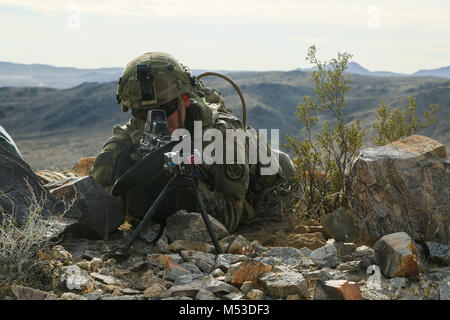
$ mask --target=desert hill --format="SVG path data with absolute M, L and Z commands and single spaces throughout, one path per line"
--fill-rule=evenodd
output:
M 53 168 L 65 169 L 72 166 L 80 157 L 97 154 L 105 140 L 110 136 L 113 125 L 126 122 L 129 115 L 122 112 L 115 100 L 116 92 L 116 81 L 107 83 L 85 83 L 69 89 L 61 89 L 30 87 L 17 88 L 13 87 L 0 88 L 0 124 L 4 126 L 16 141 L 24 156 L 34 169 Z M 345 112 L 349 120 L 359 117 L 370 138 L 370 127 L 376 116 L 376 109 L 382 99 L 394 106 L 407 105 L 407 98 L 410 94 L 417 99 L 418 114 L 422 113 L 425 106 L 429 104 L 440 104 L 441 111 L 434 125 L 422 133 L 450 146 L 450 79 L 427 77 L 378 77 L 359 75 L 353 75 L 353 88 L 348 94 Z M 248 122 L 255 128 L 279 128 L 281 138 L 288 134 L 299 134 L 301 129 L 295 116 L 296 106 L 305 95 L 313 95 L 313 85 L 308 72 L 296 71 L 286 72 L 275 71 L 271 72 L 234 72 L 230 75 L 241 88 L 248 106 Z M 204 78 L 207 85 L 217 88 L 225 98 L 226 105 L 241 118 L 241 107 L 238 97 L 231 86 L 223 80 L 214 78 Z

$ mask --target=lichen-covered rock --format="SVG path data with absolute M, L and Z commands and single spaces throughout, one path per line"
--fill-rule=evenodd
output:
M 355 225 L 354 220 L 351 214 L 348 210 L 343 208 L 340 208 L 329 214 L 321 218 L 321 223 L 325 230 L 335 241 L 342 242 L 360 242 L 361 238 L 360 232 Z
M 112 197 L 92 176 L 88 176 L 73 181 L 51 190 L 52 194 L 59 199 L 64 199 L 67 201 L 74 201 L 74 205 L 81 213 L 78 224 L 71 226 L 70 231 L 74 236 L 93 239 L 101 239 L 106 237 L 116 230 L 124 221 L 124 216 L 117 204 Z
M 325 281 L 330 280 L 332 279 L 332 275 L 330 273 L 330 269 L 326 268 L 323 269 L 314 271 L 307 272 L 301 273 L 309 284 L 312 281 L 320 279 L 320 280 Z
M 216 251 L 215 250 L 214 246 L 208 243 L 201 242 L 197 241 L 185 240 L 177 240 L 170 243 L 170 248 L 171 250 L 176 252 L 180 252 L 183 250 L 190 250 L 201 251 L 209 253 L 213 253 Z
M 313 300 L 360 300 L 362 299 L 360 291 L 358 286 L 356 282 L 350 282 L 347 280 L 331 280 L 323 282 L 322 280 L 317 280 L 315 284 L 313 296 Z
M 260 282 L 264 288 L 267 294 L 273 298 L 281 299 L 286 297 L 291 294 L 298 294 L 307 300 L 310 296 L 306 280 L 303 277 L 300 273 L 292 272 L 283 272 L 277 273 L 271 272 L 267 272 L 259 277 Z
M 165 278 L 170 281 L 174 282 L 181 277 L 188 275 L 191 276 L 192 274 L 191 272 L 182 266 L 179 265 L 175 263 L 169 261 L 166 266 L 165 269 Z
M 242 265 L 232 274 L 232 278 L 231 283 L 232 285 L 240 287 L 244 282 L 249 281 L 254 284 L 256 284 L 258 277 L 264 273 L 272 270 L 272 266 L 256 261 L 247 261 L 242 263 Z
M 56 300 L 56 296 L 52 293 L 47 292 L 40 290 L 24 286 L 18 285 L 12 285 L 11 289 L 15 296 L 17 300 Z
M 347 243 L 339 242 L 335 241 L 334 244 L 337 250 L 339 256 L 342 257 L 346 256 L 354 252 L 357 247 L 357 245 L 353 243 Z
M 239 290 L 235 287 L 225 282 L 214 279 L 212 279 L 206 284 L 206 288 L 210 291 L 215 294 L 226 294 L 234 292 L 239 292 Z
M 252 246 L 249 241 L 239 234 L 230 245 L 227 251 L 232 254 L 242 254 L 254 252 Z
M 450 276 L 448 276 L 440 282 L 439 286 L 439 290 L 440 300 L 450 300 Z
M 428 248 L 430 257 L 432 261 L 432 262 L 449 266 L 450 264 L 450 246 L 435 242 L 429 241 L 426 244 Z
M 313 261 L 316 264 L 320 266 L 332 267 L 332 268 L 337 266 L 339 262 L 339 260 L 337 254 L 337 250 L 333 243 L 327 243 L 326 245 L 313 251 L 310 255 L 310 257 Z
M 227 272 L 230 267 L 234 264 L 238 262 L 244 261 L 248 259 L 248 257 L 244 255 L 233 254 L 227 254 L 229 253 L 224 254 L 218 254 L 215 262 L 215 266 L 216 270 L 218 268 L 222 270 L 223 272 Z
M 144 297 L 147 299 L 151 299 L 157 296 L 159 296 L 168 291 L 167 290 L 162 284 L 161 284 L 156 282 L 152 284 L 143 292 Z
M 200 251 L 190 250 L 182 250 L 181 255 L 185 261 L 195 263 L 202 271 L 207 273 L 211 272 L 214 268 L 216 257 L 215 255 L 208 253 Z
M 375 258 L 375 263 L 379 266 L 382 273 L 388 278 L 401 277 L 406 277 L 418 274 L 422 270 L 419 262 L 418 251 L 414 241 L 409 236 L 409 235 L 403 232 L 399 232 L 383 236 L 374 246 Z
M 212 241 L 202 217 L 200 213 L 190 212 L 186 212 L 185 210 L 181 210 L 167 218 L 167 225 L 164 232 L 170 242 L 177 240 L 189 240 L 210 243 Z M 228 236 L 228 231 L 218 220 L 211 216 L 208 217 L 215 231 L 217 238 L 221 239 Z
M 37 214 L 44 218 L 52 216 L 57 217 L 65 213 L 66 218 L 61 220 L 52 222 L 54 227 L 48 229 L 50 238 L 57 236 L 63 232 L 69 227 L 77 222 L 76 220 L 67 218 L 79 218 L 80 213 L 75 208 L 71 208 L 67 211 L 63 203 L 51 194 L 42 184 L 40 180 L 27 163 L 20 158 L 8 151 L 0 144 L 0 207 L 5 214 L 10 216 L 17 222 L 21 224 L 26 222 L 30 212 L 35 212 L 29 208 L 40 208 Z M 4 215 L 0 214 L 0 225 L 2 224 L 3 216 Z
M 363 270 L 361 261 L 349 261 L 338 265 L 336 268 L 336 270 L 341 271 L 360 272 L 359 271 Z
M 272 257 L 278 259 L 284 264 L 288 266 L 295 266 L 302 263 L 304 256 L 299 249 L 292 247 L 273 247 L 268 251 L 263 253 L 262 256 L 267 257 Z
M 445 146 L 435 140 L 422 136 L 414 135 L 381 147 L 361 150 L 360 154 L 353 166 L 350 175 L 354 178 L 351 187 L 351 205 L 354 218 L 358 228 L 368 234 L 374 243 L 384 235 L 402 231 L 407 233 L 415 240 L 439 242 L 445 244 L 449 244 L 450 238 L 450 174 L 450 162 L 447 158 Z
M 374 251 L 373 249 L 363 245 L 357 248 L 351 253 L 346 256 L 350 259 L 346 261 L 356 261 L 356 260 L 361 262 L 361 266 L 362 268 L 366 268 L 369 266 L 374 264 Z
M 246 298 L 249 300 L 263 300 L 265 298 L 264 293 L 264 292 L 258 289 L 252 289 L 246 294 Z
M 116 285 L 121 286 L 119 285 L 124 285 L 124 283 L 123 281 L 112 276 L 100 274 L 101 273 L 95 273 L 95 272 L 90 274 L 93 278 L 102 282 L 108 285 Z
M 216 298 L 214 294 L 205 288 L 199 290 L 195 297 L 195 300 L 216 300 Z

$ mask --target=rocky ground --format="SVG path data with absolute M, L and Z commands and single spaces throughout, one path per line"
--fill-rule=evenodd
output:
M 323 246 L 311 245 L 302 247 L 284 246 L 281 239 L 272 243 L 267 237 L 264 244 L 254 239 L 252 233 L 246 235 L 245 227 L 230 236 L 214 221 L 216 231 L 221 239 L 220 245 L 224 253 L 216 254 L 205 228 L 198 230 L 202 222 L 199 214 L 180 212 L 174 216 L 183 215 L 193 221 L 187 226 L 174 223 L 166 228 L 162 237 L 155 245 L 147 242 L 155 235 L 151 227 L 132 246 L 126 259 L 119 259 L 114 253 L 131 234 L 131 230 L 121 230 L 111 235 L 108 240 L 96 240 L 65 238 L 42 257 L 45 265 L 40 286 L 31 287 L 18 285 L 12 286 L 11 295 L 2 298 L 11 299 L 109 300 L 171 300 L 175 299 L 196 300 L 251 300 L 274 299 L 301 300 L 343 299 L 352 300 L 366 299 L 371 300 L 450 300 L 448 256 L 448 247 L 433 251 L 435 255 L 441 253 L 441 257 L 420 262 L 426 268 L 413 275 L 385 277 L 382 273 L 376 272 L 372 275 L 366 271 L 376 262 L 379 245 L 372 248 L 328 239 Z M 317 233 L 326 241 L 320 226 L 297 225 L 295 231 L 289 227 L 281 228 L 282 222 L 266 222 L 268 228 L 278 229 L 278 236 L 285 235 L 288 243 L 294 234 L 298 237 Z M 379 283 L 373 280 L 379 277 Z
M 168 299 L 221 300 L 265 300 L 269 299 L 306 300 L 450 300 L 450 252 L 449 248 L 450 176 L 450 163 L 443 145 L 426 137 L 412 136 L 387 146 L 362 150 L 352 169 L 351 210 L 341 208 L 320 218 L 320 222 L 298 223 L 261 218 L 242 226 L 233 234 L 228 234 L 224 226 L 210 216 L 223 253 L 217 255 L 200 213 L 180 211 L 168 218 L 163 234 L 156 244 L 151 243 L 157 233 L 154 225 L 145 229 L 125 257 L 115 253 L 131 235 L 132 231 L 111 196 L 88 173 L 94 158 L 81 159 L 75 168 L 76 175 L 51 172 L 34 173 L 26 163 L 0 148 L 0 191 L 0 206 L 4 212 L 16 212 L 12 219 L 24 223 L 30 220 L 30 191 L 40 215 L 52 223 L 48 237 L 57 237 L 48 250 L 39 251 L 40 267 L 33 281 L 8 283 L 0 287 L 0 299 L 123 300 L 163 300 Z M 71 202 L 70 210 L 64 206 Z M 37 199 L 46 199 L 44 204 Z

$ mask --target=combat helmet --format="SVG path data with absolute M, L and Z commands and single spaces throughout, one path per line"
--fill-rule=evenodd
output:
M 127 112 L 130 108 L 133 110 L 147 110 L 159 107 L 177 99 L 184 94 L 190 97 L 194 97 L 194 90 L 190 71 L 169 54 L 161 52 L 150 52 L 141 55 L 129 62 L 123 72 L 118 84 L 117 95 L 117 102 L 121 104 L 122 111 Z

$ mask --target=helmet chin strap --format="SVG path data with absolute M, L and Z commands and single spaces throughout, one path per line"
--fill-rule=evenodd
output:
M 184 100 L 180 97 L 177 98 L 178 102 L 178 128 L 183 128 L 184 126 L 183 120 L 182 117 L 182 109 L 184 106 Z

